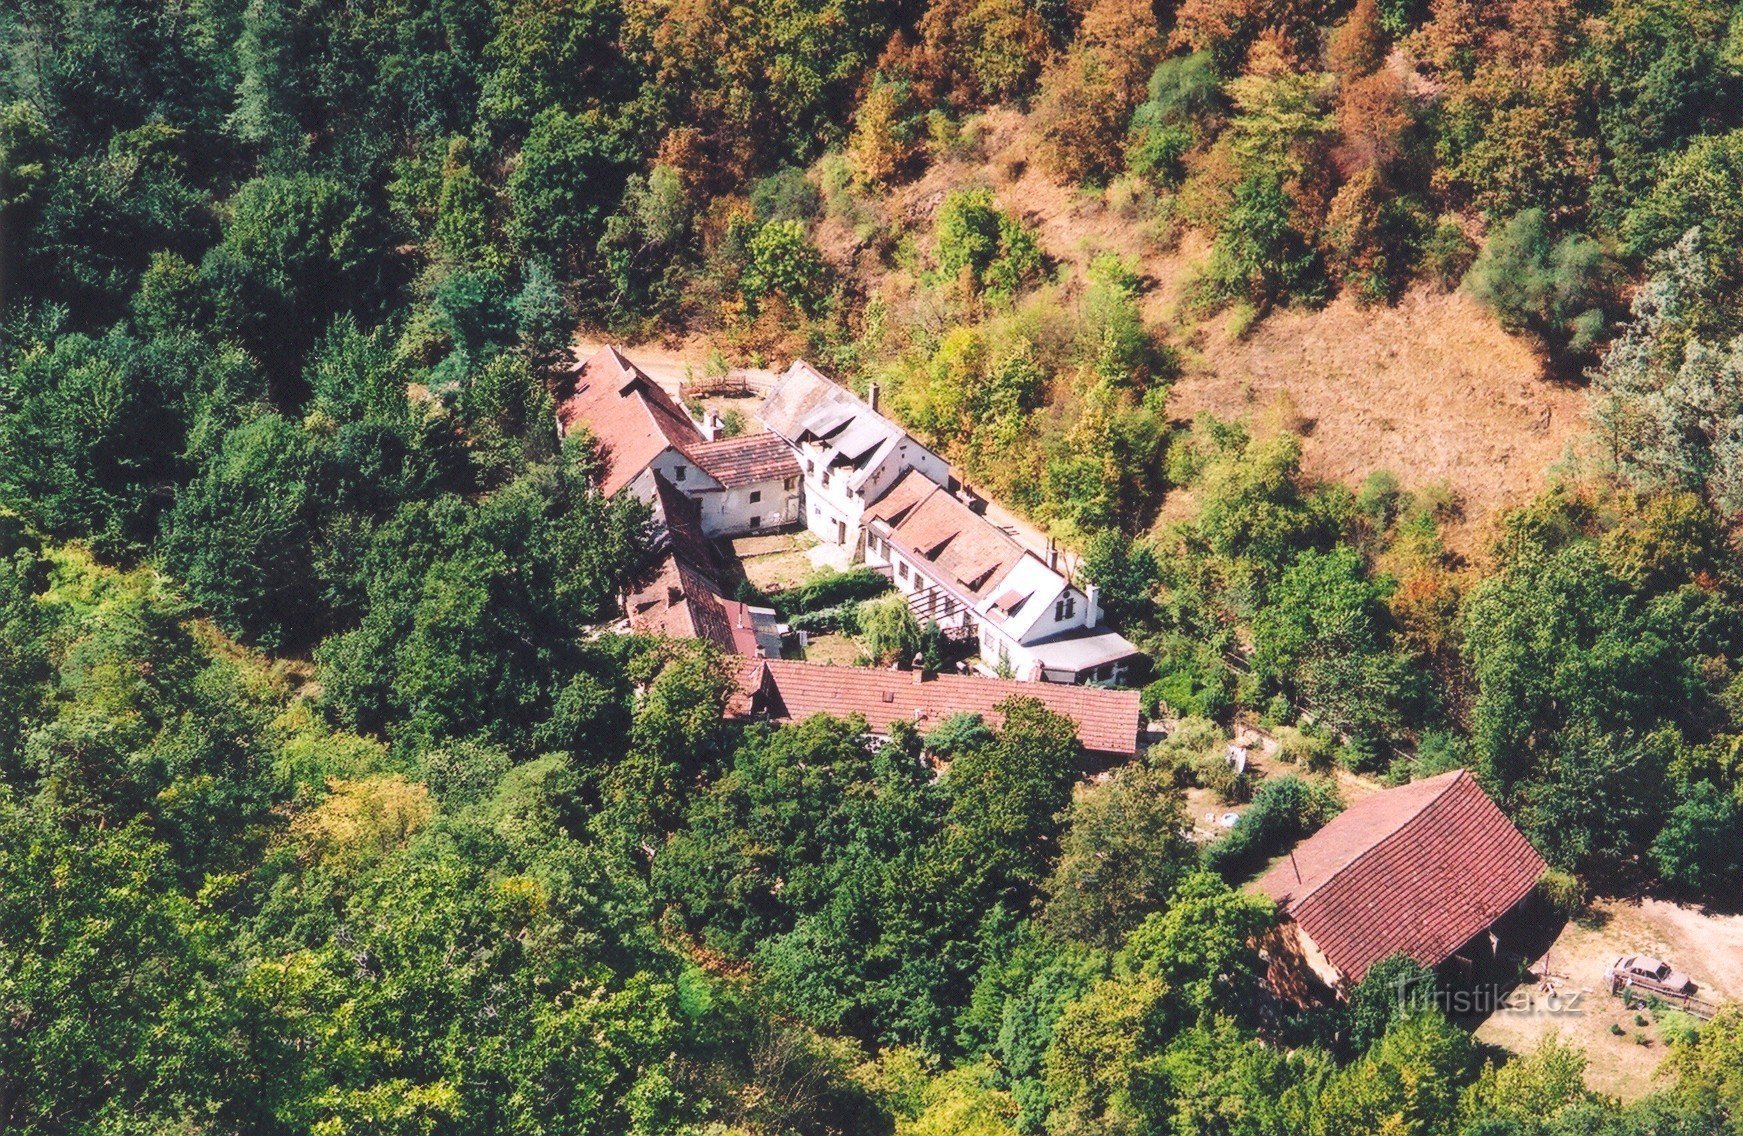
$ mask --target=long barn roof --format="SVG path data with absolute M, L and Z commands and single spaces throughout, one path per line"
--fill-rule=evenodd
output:
M 1465 770 L 1458 770 L 1374 795 L 1355 804 L 1297 846 L 1253 885 L 1278 903 L 1348 981 L 1357 982 L 1372 964 L 1394 953 L 1405 953 L 1427 967 L 1440 964 L 1529 893 L 1547 866 L 1539 854 Z

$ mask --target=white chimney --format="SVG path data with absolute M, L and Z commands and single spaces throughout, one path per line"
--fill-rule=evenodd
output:
M 719 437 L 724 427 L 724 422 L 717 410 L 710 410 L 706 416 L 702 431 L 706 440 L 713 441 Z
M 1100 598 L 1099 587 L 1093 583 L 1086 586 L 1086 628 L 1093 629 L 1098 625 L 1100 617 Z
M 1049 570 L 1057 572 L 1059 559 L 1058 549 L 1053 540 L 1049 538 L 1046 549 L 1046 560 Z

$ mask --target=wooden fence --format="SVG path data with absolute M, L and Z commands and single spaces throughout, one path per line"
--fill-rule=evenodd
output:
M 1682 1010 L 1702 1020 L 1710 1020 L 1720 1007 L 1718 1003 L 1689 994 L 1677 994 L 1647 989 L 1619 979 L 1612 979 L 1611 993 L 1622 998 L 1625 1004 L 1631 1008 L 1637 1005 L 1652 1006 L 1659 1005 Z

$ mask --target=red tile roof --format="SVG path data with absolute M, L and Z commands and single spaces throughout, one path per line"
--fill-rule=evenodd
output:
M 632 630 L 641 634 L 710 640 L 726 652 L 756 657 L 756 637 L 745 605 L 726 598 L 718 582 L 726 573 L 700 526 L 700 503 L 681 492 L 656 471 L 652 472 L 651 510 L 661 533 L 658 551 L 662 554 L 649 579 L 626 598 L 625 609 Z
M 578 425 L 585 426 L 601 446 L 607 465 L 601 488 L 608 497 L 624 487 L 668 447 L 684 450 L 703 441 L 701 433 L 680 406 L 661 387 L 614 348 L 607 345 L 572 371 L 571 390 L 557 405 L 559 430 L 566 435 Z
M 728 710 L 749 717 L 748 709 L 777 720 L 802 720 L 818 713 L 862 716 L 873 733 L 885 733 L 897 721 L 912 723 L 925 732 L 956 713 L 975 712 L 995 728 L 1003 719 L 995 708 L 1011 697 L 1030 697 L 1077 723 L 1079 741 L 1087 751 L 1103 756 L 1132 757 L 1137 751 L 1141 725 L 1139 692 L 942 674 L 918 682 L 916 672 L 828 665 L 773 659 L 746 668 L 739 681 L 750 694 L 750 705 L 740 698 Z
M 733 487 L 799 477 L 799 467 L 792 450 L 784 440 L 772 432 L 755 434 L 690 444 L 684 448 L 696 465 L 727 487 Z
M 1546 867 L 1544 860 L 1466 771 L 1459 770 L 1374 795 L 1355 804 L 1295 848 L 1292 856 L 1277 863 L 1253 886 L 1276 901 L 1348 982 L 1357 982 L 1372 964 L 1394 953 L 1404 953 L 1426 966 L 1437 966 L 1528 894 Z
M 887 523 L 891 541 L 908 554 L 932 564 L 936 576 L 955 585 L 975 601 L 984 598 L 1027 553 L 1013 538 L 914 468 L 908 469 L 883 497 L 866 511 L 866 518 Z
M 651 582 L 627 598 L 626 609 L 631 629 L 640 634 L 682 638 L 707 639 L 729 653 L 741 653 L 739 639 L 734 630 L 734 616 L 727 609 L 729 602 L 715 590 L 710 581 L 674 556 L 667 555 Z M 755 638 L 752 634 L 748 654 L 755 656 Z

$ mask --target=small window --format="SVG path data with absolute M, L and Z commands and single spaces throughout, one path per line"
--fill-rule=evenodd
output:
M 683 465 L 674 466 L 673 476 L 675 482 L 684 482 L 687 475 L 687 467 Z
M 749 498 L 749 503 L 760 503 L 762 496 L 761 491 L 751 491 Z
M 752 515 L 749 519 L 750 528 L 760 528 L 761 526 L 762 519 L 760 515 Z
M 1063 621 L 1072 617 L 1075 611 L 1075 599 L 1072 594 L 1068 593 L 1055 603 L 1055 621 Z
M 907 581 L 909 573 L 907 564 L 904 562 L 898 562 L 898 575 L 899 579 Z
M 784 478 L 783 486 L 785 490 L 793 490 L 795 479 L 790 477 L 785 479 Z
M 815 461 L 812 459 L 807 459 L 806 467 L 806 471 L 808 474 L 815 473 Z

